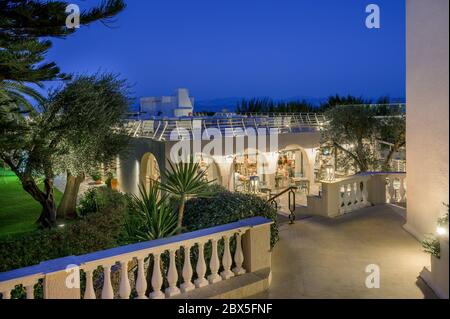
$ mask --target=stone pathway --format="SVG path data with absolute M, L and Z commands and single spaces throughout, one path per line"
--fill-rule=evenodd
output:
M 280 228 L 280 241 L 274 249 L 272 256 L 272 268 L 273 274 L 271 288 L 266 292 L 253 297 L 258 298 L 435 298 L 434 294 L 418 276 L 424 265 L 429 265 L 430 257 L 422 251 L 420 243 L 402 228 L 405 221 L 401 214 L 401 208 L 385 205 L 366 208 L 336 219 L 328 219 L 320 217 L 313 217 L 300 220 L 294 225 L 282 224 Z M 369 289 L 364 285 L 368 274 L 364 271 L 369 264 L 377 264 L 380 268 L 380 289 Z

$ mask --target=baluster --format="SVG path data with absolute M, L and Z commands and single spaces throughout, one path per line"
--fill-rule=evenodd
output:
M 207 285 L 208 285 L 208 281 L 205 278 L 206 269 L 206 265 L 204 257 L 204 243 L 198 243 L 198 259 L 196 269 L 197 274 L 198 278 L 194 281 L 196 287 L 199 288 L 203 287 Z
M 11 290 L 12 290 L 11 288 L 7 288 L 5 291 L 1 291 L 2 297 L 2 299 L 6 300 L 7 299 L 11 299 Z
M 406 204 L 407 200 L 407 178 L 406 175 L 403 179 L 404 196 L 404 201 Z
M 93 269 L 87 269 L 89 270 L 85 270 L 86 276 L 86 286 L 84 295 L 84 299 L 96 299 L 95 291 L 93 285 Z
M 32 284 L 25 286 L 26 292 L 26 299 L 34 299 L 34 285 L 35 285 L 33 282 Z
M 363 182 L 357 182 L 356 185 L 356 200 L 357 204 L 356 204 L 359 209 L 362 205 L 362 198 L 361 183 Z
M 218 274 L 219 269 L 220 267 L 220 263 L 217 250 L 217 239 L 213 239 L 211 240 L 212 246 L 212 253 L 210 263 L 210 269 L 211 273 L 208 277 L 209 284 L 213 284 L 218 282 L 222 280 L 222 279 Z
M 406 186 L 405 179 L 406 178 L 402 177 L 400 179 L 400 191 L 399 189 L 400 195 L 400 201 L 398 202 L 402 203 L 406 202 Z
M 393 181 L 394 180 L 389 177 L 387 179 L 387 203 L 393 203 L 394 201 L 394 194 Z
M 352 203 L 353 205 L 352 196 L 352 184 L 350 183 L 346 185 L 347 198 L 346 205 L 348 209 L 348 211 L 351 211 L 352 209 Z
M 121 269 L 120 282 L 119 295 L 121 299 L 129 299 L 131 291 L 130 282 L 129 283 L 128 272 L 128 260 L 124 261 L 120 261 Z
M 160 254 L 162 253 L 154 253 L 153 256 L 154 257 L 153 272 L 152 276 L 151 283 L 153 290 L 154 291 L 150 294 L 150 298 L 155 299 L 162 299 L 164 298 L 164 294 L 161 290 L 162 282 L 163 284 L 163 279 L 161 271 L 161 265 Z
M 144 266 L 144 257 L 139 257 L 137 258 L 138 262 L 138 274 L 136 283 L 136 287 L 137 295 L 138 293 L 137 299 L 147 299 L 146 295 L 145 295 L 147 287 L 147 284 L 145 271 Z
M 185 247 L 184 245 L 184 262 L 182 274 L 183 276 L 183 281 L 184 281 L 180 288 L 183 293 L 185 293 L 191 291 L 195 289 L 195 285 L 191 282 L 193 273 L 190 256 L 190 249 L 191 247 L 186 245 Z
M 244 257 L 242 249 L 242 234 L 237 232 L 236 237 L 236 249 L 234 257 L 235 264 L 235 268 L 233 268 L 233 271 L 235 275 L 241 275 L 246 273 L 246 271 L 242 266 L 244 259 Z
M 231 255 L 230 250 L 229 236 L 225 234 L 224 239 L 224 252 L 222 260 L 222 264 L 224 269 L 221 273 L 222 279 L 226 280 L 234 276 L 233 272 L 230 270 L 232 263 Z
M 353 210 L 352 209 L 351 207 L 353 203 L 352 198 L 352 183 L 348 184 L 347 185 L 347 206 L 349 207 L 349 211 Z
M 165 291 L 166 296 L 169 297 L 174 296 L 180 294 L 180 289 L 176 286 L 178 279 L 178 274 L 176 266 L 176 250 L 172 249 L 169 252 L 170 256 L 169 267 L 167 275 L 167 280 L 169 284 L 169 286 Z
M 104 270 L 103 287 L 101 297 L 103 299 L 112 299 L 114 298 L 114 294 L 111 281 L 111 265 L 106 264 L 108 265 L 103 265 Z
M 368 186 L 368 181 L 366 180 L 364 181 L 363 182 L 363 192 L 362 190 L 363 197 L 363 201 L 364 205 L 368 205 L 370 204 L 368 200 L 368 188 L 367 184 Z
M 343 186 L 339 186 L 341 187 L 338 187 L 339 209 L 339 213 L 342 214 L 345 210 L 345 191 L 343 192 L 342 190 Z
M 342 205 L 343 203 L 342 209 L 342 213 L 346 213 L 348 210 L 347 204 L 348 202 L 348 198 L 347 185 L 344 185 L 342 186 L 343 190 L 343 194 Z

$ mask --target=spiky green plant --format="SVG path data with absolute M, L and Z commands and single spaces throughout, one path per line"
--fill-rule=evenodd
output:
M 140 196 L 133 195 L 131 209 L 131 222 L 127 225 L 129 236 L 140 241 L 146 241 L 161 238 L 169 237 L 177 233 L 178 229 L 177 224 L 177 215 L 174 213 L 167 200 L 167 195 L 161 194 L 159 184 L 157 181 L 150 181 L 149 187 L 147 191 L 144 186 L 139 187 Z
M 178 213 L 177 226 L 179 233 L 182 230 L 185 204 L 188 199 L 196 197 L 208 197 L 211 195 L 207 186 L 214 181 L 207 181 L 205 177 L 206 172 L 201 170 L 198 162 L 195 162 L 191 159 L 190 161 L 177 163 L 175 166 L 169 161 L 170 168 L 163 173 L 165 180 L 164 184 L 161 184 L 161 189 L 174 196 L 178 199 Z

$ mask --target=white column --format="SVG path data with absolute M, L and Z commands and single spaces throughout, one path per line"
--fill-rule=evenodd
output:
M 172 249 L 169 251 L 170 257 L 169 267 L 168 271 L 167 278 L 169 285 L 169 286 L 165 291 L 166 296 L 169 297 L 174 296 L 180 294 L 180 289 L 176 286 L 178 279 L 178 275 L 176 265 L 176 257 L 175 259 L 176 250 Z
M 161 288 L 163 281 L 161 270 L 160 253 L 155 253 L 153 254 L 154 258 L 153 271 L 151 282 L 151 283 L 153 290 L 154 291 L 150 294 L 150 298 L 155 299 L 162 299 L 164 298 L 164 294 L 161 290 Z
M 119 295 L 121 299 L 129 299 L 131 291 L 130 282 L 129 283 L 128 272 L 128 260 L 124 260 L 126 261 L 120 261 L 121 269 L 120 282 Z
M 183 276 L 183 281 L 184 281 L 180 288 L 183 293 L 185 293 L 191 291 L 196 288 L 195 287 L 195 286 L 192 282 L 192 278 L 193 272 L 190 257 L 190 246 L 184 246 L 184 262 L 182 274 Z
M 244 257 L 242 249 L 242 235 L 243 234 L 240 233 L 236 234 L 236 249 L 234 257 L 235 264 L 235 268 L 233 268 L 233 273 L 236 275 L 240 275 L 245 274 L 246 271 L 242 266 L 244 259 Z
M 206 269 L 206 265 L 204 257 L 204 243 L 198 243 L 198 250 L 199 250 L 197 263 L 196 270 L 198 278 L 194 282 L 196 287 L 199 288 L 203 287 L 207 285 L 208 285 L 208 281 L 205 278 Z
M 138 293 L 137 299 L 147 299 L 146 295 L 145 295 L 147 287 L 146 274 L 145 275 L 144 262 L 144 257 L 139 257 L 137 258 L 138 262 L 138 274 L 136 282 L 136 287 L 137 295 Z
M 109 264 L 105 264 L 104 266 L 103 264 L 104 272 L 103 271 L 104 275 L 103 281 L 104 280 L 103 286 L 102 293 L 101 295 L 102 299 L 112 299 L 114 298 L 114 294 L 111 281 L 111 266 L 113 266 Z
M 220 263 L 218 255 L 217 246 L 217 239 L 213 239 L 211 240 L 212 246 L 212 253 L 210 263 L 210 269 L 211 273 L 208 277 L 209 284 L 213 284 L 217 282 L 221 281 L 221 277 L 218 275 L 218 271 L 220 267 Z
M 86 275 L 86 286 L 84 295 L 84 299 L 96 299 L 96 297 L 93 285 L 93 269 L 90 269 L 85 271 Z
M 231 252 L 230 254 L 229 236 L 225 234 L 224 239 L 224 252 L 222 260 L 222 265 L 224 269 L 221 273 L 222 279 L 226 280 L 234 276 L 233 272 L 230 270 L 232 263 Z

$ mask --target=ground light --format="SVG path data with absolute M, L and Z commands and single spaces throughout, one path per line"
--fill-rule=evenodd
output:
M 441 226 L 437 227 L 436 233 L 440 236 L 443 236 L 447 234 L 447 229 Z

